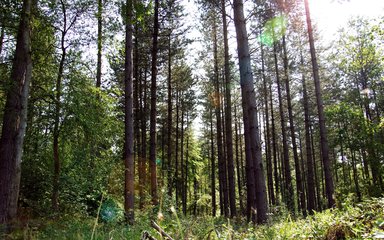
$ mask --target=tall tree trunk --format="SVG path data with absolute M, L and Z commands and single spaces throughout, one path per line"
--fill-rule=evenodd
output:
M 285 36 L 284 34 L 282 41 L 283 40 L 284 71 L 285 75 L 285 82 L 287 98 L 287 103 L 289 119 L 291 137 L 293 153 L 294 157 L 295 168 L 296 182 L 297 194 L 297 198 L 298 210 L 303 212 L 304 215 L 306 215 L 305 198 L 303 187 L 302 178 L 301 174 L 299 158 L 297 150 L 296 134 L 295 129 L 293 117 L 293 113 L 292 106 L 290 88 L 290 83 L 289 69 L 287 51 Z
M 172 177 L 171 173 L 172 165 L 172 70 L 171 66 L 172 62 L 171 49 L 171 35 L 170 33 L 168 40 L 168 75 L 167 82 L 168 86 L 167 93 L 168 97 L 167 102 L 168 104 L 167 109 L 168 113 L 167 118 L 167 150 L 168 172 L 167 176 L 168 184 L 168 195 L 171 196 L 172 194 Z
M 309 106 L 309 102 L 306 85 L 306 81 L 304 73 L 302 73 L 303 98 L 304 112 L 305 137 L 306 154 L 307 172 L 307 209 L 309 214 L 313 214 L 315 209 L 315 194 L 314 173 L 314 166 L 312 155 L 311 141 L 310 134 L 310 125 Z M 303 59 L 302 61 L 302 68 L 303 66 Z
M 216 192 L 215 173 L 216 166 L 215 163 L 215 154 L 214 143 L 213 124 L 213 119 L 212 108 L 210 108 L 210 131 L 211 151 L 211 187 L 212 207 L 212 216 L 216 216 Z
M 159 23 L 158 19 L 159 11 L 159 0 L 155 0 L 154 19 L 153 41 L 152 52 L 152 59 L 151 82 L 151 103 L 150 126 L 150 167 L 151 185 L 151 189 L 152 203 L 156 206 L 158 202 L 157 189 L 156 160 L 156 147 L 157 143 L 156 138 L 156 116 L 157 108 L 156 110 L 157 92 L 157 85 L 156 81 L 157 75 L 157 63 L 158 41 Z
M 180 159 L 181 177 L 179 183 L 177 186 L 177 188 L 179 188 L 181 192 L 182 210 L 185 216 L 186 212 L 186 207 L 184 210 L 184 204 L 185 194 L 183 186 L 184 184 L 185 170 L 184 165 L 185 167 L 184 156 L 184 137 L 185 133 L 184 128 L 184 122 L 185 124 L 184 117 L 185 107 L 183 101 L 182 104 L 181 109 L 182 107 L 181 116 L 181 130 L 180 155 Z
M 273 164 L 274 170 L 273 168 L 275 187 L 276 203 L 278 206 L 279 202 L 279 185 L 280 183 L 278 171 L 278 166 L 277 147 L 276 132 L 275 121 L 273 103 L 272 84 L 271 82 L 269 85 L 269 96 L 271 112 L 271 124 L 272 136 L 273 160 Z
M 178 205 L 179 203 L 180 189 L 177 187 L 179 183 L 179 153 L 179 121 L 179 113 L 180 109 L 179 94 L 179 89 L 177 89 L 176 94 L 176 126 L 175 153 L 175 173 L 173 181 L 176 191 L 176 204 Z
M 327 130 L 325 124 L 325 119 L 323 102 L 320 83 L 319 73 L 319 69 L 316 56 L 316 51 L 314 43 L 313 33 L 308 0 L 304 0 L 305 6 L 309 40 L 311 57 L 312 62 L 313 74 L 317 104 L 319 121 L 320 133 L 320 139 L 322 158 L 324 169 L 325 180 L 326 188 L 326 192 L 328 203 L 329 208 L 333 207 L 335 203 L 333 196 L 334 192 L 334 187 L 330 161 L 329 156 L 329 150 L 327 136 Z
M 254 192 L 256 197 L 257 221 L 259 223 L 264 223 L 267 219 L 267 202 L 266 189 L 262 162 L 261 143 L 259 137 L 259 129 L 257 117 L 257 110 L 256 99 L 253 82 L 252 70 L 251 66 L 247 32 L 243 9 L 243 0 L 234 0 L 234 19 L 236 31 L 238 52 L 240 75 L 240 80 L 243 103 L 243 111 L 244 129 L 246 148 L 246 153 L 248 162 L 254 162 L 254 171 L 251 171 L 249 174 L 253 175 L 254 183 L 252 184 L 255 188 Z
M 125 124 L 124 147 L 124 151 L 125 179 L 125 183 L 124 194 L 125 202 L 124 206 L 126 219 L 128 223 L 133 224 L 134 220 L 134 147 L 133 116 L 133 101 L 132 97 L 133 79 L 132 48 L 132 35 L 133 31 L 132 26 L 132 6 L 133 8 L 132 0 L 126 0 L 126 21 L 125 52 L 125 64 L 124 81 L 125 85 L 124 89 L 125 97 Z
M 31 49 L 31 16 L 32 0 L 24 0 L 22 12 L 18 29 L 16 47 L 11 74 L 12 83 L 7 91 L 7 96 L 3 116 L 2 133 L 0 141 L 0 224 L 7 224 L 15 218 L 17 213 L 17 204 L 20 186 L 21 166 L 22 151 L 27 119 L 27 112 L 29 88 L 32 72 Z
M 226 102 L 225 111 L 225 118 L 226 140 L 227 166 L 228 176 L 229 197 L 230 209 L 230 216 L 233 217 L 237 214 L 236 210 L 235 179 L 234 167 L 233 152 L 233 142 L 232 135 L 233 137 L 232 128 L 232 112 L 231 89 L 231 82 L 229 60 L 230 62 L 228 43 L 228 34 L 227 25 L 225 0 L 221 0 L 222 19 L 223 25 L 224 47 L 224 70 Z
M 244 212 L 243 200 L 242 191 L 242 187 L 241 182 L 242 184 L 241 174 L 241 170 L 240 170 L 242 166 L 240 166 L 241 163 L 239 159 L 239 141 L 240 136 L 239 132 L 240 130 L 238 124 L 237 116 L 237 112 L 236 105 L 234 105 L 234 109 L 235 117 L 234 115 L 235 121 L 235 151 L 236 169 L 237 175 L 238 191 L 239 197 L 240 211 L 243 212 Z M 243 150 L 241 149 L 240 149 L 241 152 Z
M 61 88 L 64 69 L 64 65 L 66 60 L 66 51 L 67 49 L 65 45 L 66 39 L 67 27 L 67 16 L 66 7 L 63 1 L 61 1 L 61 5 L 64 17 L 63 22 L 63 30 L 61 30 L 61 43 L 60 48 L 61 52 L 61 56 L 56 82 L 55 107 L 54 118 L 53 141 L 53 151 L 54 165 L 53 184 L 53 188 L 51 202 L 53 211 L 58 211 L 59 199 L 59 185 L 60 185 L 59 181 L 61 170 L 61 164 L 59 152 L 59 141 L 60 121 L 61 103 L 60 103 L 62 87 Z
M 96 87 L 99 88 L 100 88 L 101 84 L 101 80 L 102 60 L 102 22 L 103 18 L 102 17 L 103 9 L 103 5 L 102 0 L 97 0 L 98 7 L 97 16 L 98 27 L 97 40 L 97 64 L 96 83 Z
M 5 31 L 4 26 L 0 26 L 1 27 L 0 38 L 0 57 L 3 49 L 3 48 L 5 33 Z
M 187 135 L 186 140 L 186 153 L 184 169 L 183 188 L 183 210 L 185 216 L 187 213 L 187 201 L 188 177 L 188 168 L 189 150 L 189 135 Z M 187 123 L 186 130 L 188 129 L 188 116 L 189 118 L 188 111 L 187 110 L 186 123 Z M 197 192 L 197 190 L 195 187 L 194 191 Z M 196 212 L 196 210 L 194 207 L 194 212 Z M 196 204 L 193 205 L 196 206 Z
M 272 164 L 271 152 L 271 148 L 269 118 L 268 96 L 268 91 L 266 78 L 265 73 L 265 69 L 264 52 L 263 45 L 260 46 L 261 52 L 262 74 L 263 83 L 264 97 L 265 118 L 266 126 L 266 132 L 265 136 L 266 144 L 266 153 L 267 175 L 268 193 L 269 195 L 270 203 L 274 205 L 276 204 L 276 201 L 273 186 Z
M 140 83 L 141 88 L 140 93 L 141 98 L 140 105 L 140 111 L 141 131 L 140 129 L 141 135 L 141 178 L 139 175 L 139 185 L 143 186 L 143 191 L 147 190 L 146 189 L 147 178 L 146 178 L 148 174 L 146 174 L 147 170 L 147 120 L 148 106 L 147 95 L 148 91 L 147 76 L 147 66 L 148 68 L 147 64 L 144 68 L 144 77 Z M 143 195 L 142 203 L 144 204 L 144 202 L 145 196 Z
M 221 107 L 222 101 L 221 101 L 219 81 L 218 57 L 217 35 L 216 20 L 214 16 L 214 24 L 213 28 L 214 28 L 213 32 L 214 36 L 214 71 L 215 75 L 214 84 L 215 90 L 214 103 L 216 119 L 217 141 L 217 147 L 219 171 L 219 181 L 221 185 L 221 189 L 223 209 L 224 216 L 227 217 L 228 215 L 228 191 L 227 184 L 226 163 L 224 159 L 223 148 L 222 128 Z
M 289 210 L 293 213 L 295 212 L 294 199 L 294 193 L 292 183 L 291 171 L 290 167 L 289 156 L 289 152 L 286 133 L 286 125 L 284 112 L 282 92 L 281 87 L 279 70 L 278 66 L 277 51 L 277 47 L 275 42 L 273 49 L 276 76 L 277 90 L 278 90 L 279 108 L 281 128 L 282 139 L 283 149 L 283 164 L 285 184 L 284 187 L 285 191 L 286 203 Z
M 136 23 L 135 31 L 134 54 L 134 81 L 133 85 L 134 89 L 133 94 L 134 101 L 134 105 L 135 113 L 134 111 L 135 123 L 135 130 L 136 128 L 135 135 L 136 143 L 137 159 L 138 163 L 137 166 L 139 178 L 138 191 L 139 189 L 139 207 L 141 210 L 144 206 L 144 187 L 145 183 L 144 174 L 144 163 L 145 165 L 144 159 L 142 155 L 142 144 L 143 144 L 141 136 L 141 121 L 145 121 L 142 118 L 143 107 L 142 104 L 142 73 L 139 69 L 139 64 L 140 60 L 139 53 L 139 48 L 137 24 Z

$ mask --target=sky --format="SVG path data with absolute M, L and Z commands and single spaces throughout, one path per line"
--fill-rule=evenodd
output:
M 337 30 L 346 25 L 349 19 L 353 16 L 373 17 L 384 16 L 384 0 L 345 0 L 341 1 L 333 0 L 309 0 L 312 21 L 317 24 L 318 28 L 323 36 L 324 40 L 331 40 L 337 32 Z

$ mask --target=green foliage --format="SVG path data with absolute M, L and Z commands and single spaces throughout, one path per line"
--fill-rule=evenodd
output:
M 275 214 L 266 225 L 254 225 L 241 218 L 231 220 L 220 217 L 216 218 L 209 216 L 184 216 L 171 206 L 168 197 L 164 196 L 162 206 L 158 209 L 148 208 L 143 211 L 135 211 L 136 223 L 132 226 L 128 226 L 121 222 L 98 222 L 93 239 L 139 239 L 143 231 L 147 231 L 153 236 L 160 240 L 160 236 L 150 225 L 150 220 L 155 219 L 160 226 L 175 239 L 264 239 L 268 240 L 279 239 L 378 239 L 384 234 L 384 198 L 375 198 L 356 204 L 348 200 L 342 203 L 342 209 L 332 209 L 321 212 L 317 212 L 305 219 L 292 219 L 288 212 L 283 210 Z M 32 220 L 9 236 L 9 239 L 91 239 L 93 229 L 94 219 L 85 217 L 79 213 L 70 215 L 65 215 L 58 219 L 48 219 Z M 114 203 L 108 201 L 108 205 L 115 207 Z M 158 212 L 162 212 L 161 217 Z
M 123 220 L 124 212 L 122 206 L 115 200 L 111 198 L 109 198 L 107 199 L 101 203 L 100 213 L 100 219 L 105 222 L 107 223 L 111 223 L 116 222 Z

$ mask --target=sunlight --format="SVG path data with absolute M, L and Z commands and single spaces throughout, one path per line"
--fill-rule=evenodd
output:
M 345 25 L 352 16 L 361 16 L 365 17 L 372 18 L 383 16 L 384 8 L 384 1 L 380 0 L 344 0 L 340 1 L 334 0 L 309 0 L 311 15 L 313 21 L 318 27 L 324 39 L 328 41 L 332 40 L 334 36 L 338 29 Z

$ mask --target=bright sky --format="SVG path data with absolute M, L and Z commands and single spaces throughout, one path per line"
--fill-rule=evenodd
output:
M 317 24 L 321 34 L 325 40 L 330 40 L 334 36 L 338 29 L 346 25 L 351 16 L 376 17 L 380 16 L 384 16 L 384 0 L 345 0 L 341 1 L 335 0 L 309 0 L 310 8 L 312 17 L 312 21 Z

